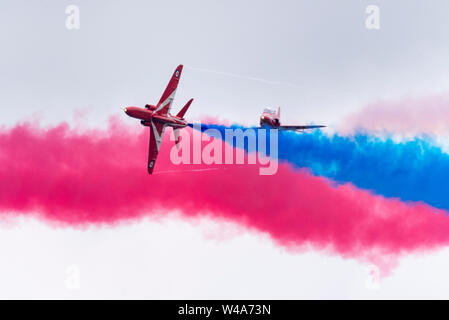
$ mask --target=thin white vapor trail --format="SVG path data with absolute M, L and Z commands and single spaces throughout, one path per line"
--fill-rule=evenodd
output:
M 183 173 L 194 172 L 209 171 L 222 169 L 220 170 L 226 170 L 225 168 L 221 169 L 222 168 L 204 168 L 206 169 L 201 169 L 183 170 L 173 170 L 159 171 L 153 174 L 160 174 L 177 173 Z
M 247 80 L 255 81 L 271 85 L 286 86 L 298 88 L 301 87 L 297 84 L 286 82 L 273 81 L 261 78 L 254 77 L 242 75 L 226 72 L 208 69 L 200 68 L 189 66 L 185 66 L 185 68 L 196 71 L 211 73 L 236 78 Z

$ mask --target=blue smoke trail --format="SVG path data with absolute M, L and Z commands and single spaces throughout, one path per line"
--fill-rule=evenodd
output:
M 422 138 L 416 138 L 410 141 L 396 142 L 389 138 L 382 139 L 361 133 L 351 137 L 343 137 L 338 135 L 328 136 L 317 130 L 310 133 L 298 133 L 286 131 L 279 131 L 279 160 L 288 162 L 298 168 L 309 168 L 313 174 L 330 178 L 339 183 L 351 182 L 358 187 L 369 190 L 387 197 L 394 197 L 407 201 L 423 201 L 432 206 L 443 209 L 449 209 L 449 155 L 445 153 L 430 140 Z M 219 130 L 224 138 L 225 129 L 248 129 L 241 126 L 234 125 L 230 127 L 218 125 L 203 125 L 200 130 L 214 129 Z M 247 143 L 244 147 L 247 151 Z

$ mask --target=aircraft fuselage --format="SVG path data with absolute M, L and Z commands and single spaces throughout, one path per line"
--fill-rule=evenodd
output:
M 187 126 L 187 121 L 178 117 L 169 114 L 165 115 L 159 114 L 154 112 L 154 108 L 150 108 L 154 106 L 150 106 L 149 108 L 131 107 L 133 106 L 124 108 L 125 113 L 129 116 L 138 119 L 140 119 L 142 124 L 149 127 L 152 119 L 155 122 L 162 123 L 168 126 L 177 128 L 181 128 Z
M 260 126 L 263 127 L 269 126 L 273 128 L 279 128 L 280 124 L 280 121 L 278 116 L 265 112 L 261 114 L 260 121 Z
M 308 129 L 313 129 L 322 128 L 326 126 L 320 125 L 281 125 L 280 118 L 280 106 L 277 111 L 277 112 L 269 108 L 265 108 L 263 112 L 260 117 L 260 127 L 268 127 L 274 129 L 301 131 Z

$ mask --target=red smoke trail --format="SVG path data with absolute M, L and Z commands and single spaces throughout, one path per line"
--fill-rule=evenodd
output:
M 235 165 L 219 166 L 219 170 L 202 172 L 198 171 L 189 172 L 184 170 L 209 168 L 205 165 L 170 165 L 169 152 L 173 143 L 168 141 L 168 134 L 163 142 L 155 173 L 180 169 L 179 173 L 147 175 L 146 170 L 148 132 L 142 128 L 129 129 L 114 120 L 107 131 L 91 131 L 77 132 L 65 124 L 46 129 L 24 124 L 0 131 L 0 210 L 4 215 L 11 213 L 25 215 L 38 214 L 42 219 L 76 226 L 103 223 L 109 224 L 177 209 L 187 217 L 204 216 L 232 221 L 268 234 L 278 243 L 289 248 L 306 245 L 362 260 L 393 256 L 414 251 L 425 251 L 449 244 L 449 217 L 443 212 L 421 203 L 406 203 L 373 195 L 349 185 L 335 186 L 328 180 L 312 176 L 306 171 L 294 171 L 287 165 L 280 165 L 277 175 L 260 177 L 258 165 Z

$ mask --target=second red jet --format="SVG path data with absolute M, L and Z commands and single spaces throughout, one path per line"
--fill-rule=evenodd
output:
M 269 108 L 265 108 L 260 118 L 260 127 L 270 127 L 276 129 L 288 130 L 301 131 L 308 129 L 313 129 L 326 127 L 323 125 L 281 125 L 280 120 L 280 106 L 277 112 L 277 114 L 275 110 Z

